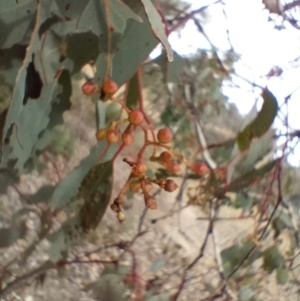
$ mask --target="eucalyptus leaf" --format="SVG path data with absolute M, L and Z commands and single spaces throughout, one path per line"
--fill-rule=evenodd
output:
M 68 204 L 71 199 L 77 195 L 79 189 L 82 182 L 89 172 L 97 163 L 101 157 L 101 155 L 105 152 L 104 156 L 101 161 L 105 162 L 111 159 L 115 152 L 117 148 L 115 144 L 108 146 L 107 143 L 108 142 L 100 141 L 96 146 L 92 148 L 89 155 L 80 162 L 79 166 L 69 173 L 56 187 L 51 200 L 51 204 L 52 210 L 55 210 L 63 208 Z
M 283 256 L 279 251 L 277 246 L 275 245 L 270 247 L 263 252 L 263 269 L 266 271 L 270 273 L 274 271 L 276 269 L 284 265 L 285 261 L 284 257 Z
M 113 161 L 106 161 L 108 162 L 98 164 L 89 170 L 87 174 L 79 174 L 83 178 L 80 183 L 80 187 L 76 188 L 76 195 L 71 198 L 68 203 L 64 200 L 66 208 L 65 209 L 66 213 L 73 216 L 66 220 L 58 230 L 52 234 L 48 238 L 51 243 L 49 254 L 51 260 L 55 262 L 66 256 L 70 246 L 75 243 L 87 233 L 91 230 L 96 228 L 100 222 L 107 208 L 110 198 L 112 187 L 112 171 Z M 72 177 L 73 174 L 77 175 L 83 166 L 81 165 L 71 176 L 67 176 L 63 186 L 66 190 L 67 188 L 66 184 L 69 184 L 69 189 L 72 183 L 73 184 L 72 188 L 75 184 L 70 182 L 70 179 L 74 179 L 74 181 L 78 182 L 79 178 Z M 92 161 L 93 156 L 88 156 L 87 165 Z
M 1 228 L 0 231 L 0 248 L 6 248 L 10 246 L 15 243 L 18 239 L 20 239 L 24 238 L 27 232 L 26 221 L 22 220 L 24 221 L 17 221 L 7 228 Z
M 278 103 L 275 97 L 268 89 L 264 89 L 262 93 L 263 103 L 262 107 L 253 121 L 248 124 L 237 136 L 237 144 L 240 151 L 246 151 L 250 146 L 252 139 L 256 137 L 259 138 L 267 132 L 271 126 L 277 114 L 278 110 Z
M 172 62 L 173 60 L 173 51 L 167 37 L 166 33 L 165 28 L 162 22 L 162 19 L 152 2 L 151 0 L 139 0 L 142 2 L 143 6 L 148 18 L 151 25 L 154 36 L 161 42 L 165 49 L 167 54 L 168 61 Z
M 287 282 L 289 278 L 288 269 L 284 266 L 279 266 L 281 267 L 277 268 L 276 273 L 276 277 L 277 283 L 281 285 L 285 285 Z

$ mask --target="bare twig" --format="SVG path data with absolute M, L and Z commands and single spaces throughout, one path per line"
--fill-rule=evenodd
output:
M 31 279 L 35 278 L 51 269 L 55 268 L 56 264 L 49 261 L 45 263 L 40 267 L 21 276 L 16 278 L 16 279 L 9 283 L 8 284 L 4 289 L 0 290 L 0 299 L 3 299 L 11 293 L 23 285 L 28 281 Z

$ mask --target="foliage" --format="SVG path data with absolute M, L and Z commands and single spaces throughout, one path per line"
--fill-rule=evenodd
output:
M 65 267 L 77 264 L 102 264 L 95 281 L 85 286 L 84 290 L 93 292 L 95 298 L 102 300 L 179 300 L 197 275 L 194 268 L 206 254 L 211 235 L 214 254 L 212 270 L 217 281 L 211 283 L 201 274 L 204 300 L 219 298 L 246 300 L 258 300 L 261 279 L 274 275 L 279 285 L 291 287 L 293 272 L 297 267 L 299 240 L 299 222 L 296 205 L 286 201 L 285 194 L 295 190 L 291 173 L 294 169 L 285 162 L 292 140 L 300 137 L 299 133 L 286 131 L 284 145 L 278 153 L 277 132 L 272 126 L 281 111 L 276 96 L 266 87 L 259 87 L 263 103 L 260 111 L 256 113 L 256 106 L 245 119 L 222 92 L 223 83 L 230 82 L 235 74 L 235 62 L 240 59 L 232 50 L 219 54 L 200 24 L 207 16 L 204 7 L 196 11 L 188 11 L 183 2 L 140 0 L 67 0 L 13 1 L 5 0 L 0 3 L 0 120 L 1 132 L 0 193 L 9 195 L 10 189 L 18 193 L 22 204 L 1 209 L 0 249 L 9 250 L 25 240 L 22 251 L 10 262 L 2 263 L 0 298 L 4 298 L 33 280 L 42 282 L 51 268 L 62 274 Z M 151 230 L 151 226 L 191 206 L 205 217 L 207 228 L 196 257 L 191 259 L 186 257 L 174 267 L 174 255 L 169 255 L 167 248 L 151 261 L 146 269 L 139 267 L 141 253 L 135 251 L 135 243 Z M 88 116 L 89 125 L 96 125 L 88 150 L 76 163 L 72 162 L 78 147 L 76 131 L 65 122 L 66 114 L 74 115 L 74 96 L 80 98 L 83 109 L 93 106 L 93 116 Z M 183 27 L 189 19 L 193 21 L 210 46 L 212 51 L 200 50 L 188 58 L 172 50 L 168 35 Z M 220 249 L 215 229 L 222 218 L 221 211 L 229 209 L 240 214 L 235 220 L 253 220 L 252 231 L 237 236 L 235 240 Z M 174 205 L 164 216 L 152 218 L 150 224 L 145 222 L 148 209 L 165 208 L 156 195 L 161 191 L 172 193 L 178 190 Z M 41 185 L 34 191 L 22 193 L 22 182 L 38 172 L 41 179 L 51 165 L 56 174 L 55 180 Z M 86 242 L 87 234 L 98 232 L 102 245 L 94 253 L 78 247 Z M 13 263 L 30 268 L 30 261 L 41 249 L 45 258 L 30 270 L 16 270 L 14 278 L 8 270 Z M 66 164 L 73 167 L 64 169 L 56 162 L 47 161 L 43 170 L 39 169 L 49 150 L 57 155 L 62 154 Z M 137 214 L 129 199 L 143 198 L 144 210 Z M 114 232 L 130 233 L 131 227 L 138 231 L 132 237 L 123 239 Z M 162 51 L 156 58 L 150 59 L 151 52 L 160 42 Z M 93 77 L 86 76 L 82 70 L 87 66 L 93 70 Z M 126 180 L 120 186 L 113 181 L 122 174 Z M 98 252 L 105 259 L 85 259 Z M 289 250 L 283 250 L 282 241 L 289 242 Z M 107 222 L 113 211 L 118 219 Z M 114 249 L 115 253 L 105 253 L 107 249 Z M 164 239 L 154 238 L 163 245 Z M 43 244 L 46 240 L 48 244 L 45 252 Z M 286 116 L 284 127 L 289 127 Z M 183 201 L 183 195 L 187 195 L 188 200 Z M 78 82 L 81 88 L 78 97 Z M 167 228 L 170 233 L 175 229 Z

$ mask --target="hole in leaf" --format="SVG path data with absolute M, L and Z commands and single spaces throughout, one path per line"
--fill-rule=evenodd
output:
M 39 36 L 41 37 L 51 26 L 60 21 L 60 18 L 54 15 L 54 16 L 51 17 L 41 24 L 39 31 Z
M 7 132 L 7 134 L 4 140 L 5 145 L 6 144 L 9 144 L 11 136 L 12 136 L 14 124 L 11 124 Z
M 34 58 L 33 54 L 32 59 L 27 68 L 27 72 L 25 86 L 25 92 L 24 94 L 23 105 L 27 104 L 28 98 L 36 99 L 40 97 L 41 91 L 43 84 L 39 74 L 36 70 L 33 62 Z

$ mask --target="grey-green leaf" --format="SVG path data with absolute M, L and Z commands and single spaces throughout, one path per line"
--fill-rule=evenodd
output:
M 287 282 L 289 278 L 289 276 L 287 268 L 284 266 L 279 266 L 281 267 L 277 268 L 276 275 L 276 279 L 278 284 L 283 285 L 285 285 Z
M 97 163 L 103 152 L 108 148 L 103 158 L 102 157 L 102 162 L 105 162 L 111 159 L 114 154 L 116 150 L 117 146 L 113 144 L 108 147 L 107 142 L 105 141 L 101 141 L 93 148 L 88 156 L 80 162 L 79 166 L 67 175 L 57 186 L 53 194 L 51 201 L 51 206 L 53 210 L 58 209 L 64 208 L 68 204 L 72 197 L 76 196 L 78 192 L 80 186 L 85 177 L 88 173 Z
M 263 269 L 270 273 L 274 271 L 276 269 L 284 265 L 285 261 L 284 257 L 282 255 L 279 251 L 277 245 L 276 247 L 275 245 L 270 247 L 263 252 Z
M 161 17 L 153 4 L 151 0 L 140 0 L 142 3 L 152 28 L 153 32 L 153 33 L 157 39 L 161 42 L 165 49 L 167 53 L 167 57 L 170 62 L 173 61 L 173 51 L 167 37 L 163 23 Z

